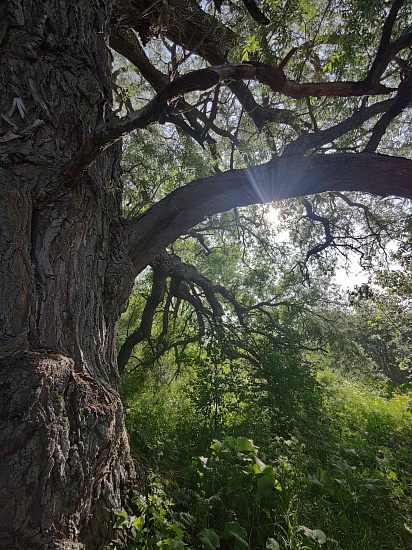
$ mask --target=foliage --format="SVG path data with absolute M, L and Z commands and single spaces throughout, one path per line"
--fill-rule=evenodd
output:
M 135 495 L 132 501 L 137 515 L 130 515 L 124 509 L 117 512 L 118 518 L 114 526 L 128 538 L 127 550 L 132 550 L 136 549 L 149 550 L 158 548 L 163 549 L 175 549 L 187 547 L 183 539 L 187 535 L 182 528 L 183 526 L 175 520 L 172 510 L 173 503 L 167 495 L 158 479 L 152 473 L 149 477 L 146 495 Z M 117 545 L 113 544 L 109 548 L 115 550 Z
M 379 545 L 392 550 L 409 548 L 411 537 L 410 511 L 412 502 L 410 493 L 412 456 L 410 446 L 412 419 L 411 390 L 396 393 L 384 382 L 351 380 L 329 369 L 318 372 L 316 388 L 320 398 L 312 403 L 303 385 L 301 397 L 297 386 L 294 390 L 294 399 L 285 407 L 260 408 L 258 391 L 254 394 L 252 384 L 245 393 L 241 375 L 233 379 L 233 386 L 238 385 L 237 407 L 222 408 L 219 429 L 221 435 L 208 446 L 210 411 L 199 409 L 193 394 L 203 387 L 195 385 L 187 392 L 188 381 L 171 381 L 163 388 L 162 411 L 148 399 L 141 400 L 142 394 L 128 394 L 128 401 L 137 408 L 129 414 L 133 419 L 129 426 L 136 451 L 145 455 L 162 470 L 167 482 L 167 494 L 175 503 L 170 521 L 184 526 L 185 542 L 195 548 L 293 548 L 298 549 L 323 547 L 350 550 L 368 550 Z M 144 433 L 145 445 L 132 432 L 138 428 Z M 162 434 L 156 427 L 157 417 L 161 418 Z M 270 399 L 269 384 L 262 400 Z M 154 457 L 154 448 L 166 454 Z M 288 429 L 281 436 L 279 430 L 286 424 Z M 246 429 L 256 443 L 243 435 Z M 288 380 L 282 387 L 286 395 Z M 278 389 L 274 386 L 274 404 Z M 185 403 L 184 411 L 179 409 L 179 404 Z M 230 377 L 230 369 L 224 375 Z
M 169 274 L 165 294 L 153 313 L 153 323 L 136 346 L 129 368 L 144 370 L 168 353 L 167 361 L 185 361 L 186 351 L 190 357 L 193 342 L 205 342 L 204 333 L 213 330 L 216 316 L 233 335 L 232 350 L 247 342 L 241 353 L 250 356 L 250 332 L 262 329 L 273 334 L 277 347 L 302 345 L 321 348 L 326 340 L 308 314 L 299 318 L 298 308 L 313 310 L 313 305 L 333 300 L 328 291 L 338 260 L 348 261 L 351 253 L 359 255 L 363 266 L 386 268 L 386 246 L 391 242 L 401 246 L 409 232 L 410 210 L 409 202 L 336 191 L 280 203 L 277 224 L 268 223 L 267 208 L 256 205 L 210 216 L 169 245 L 168 251 L 209 279 L 209 292 L 182 272 Z M 124 93 L 134 109 L 142 107 L 167 82 L 209 65 L 245 61 L 281 68 L 285 79 L 298 85 L 316 82 L 320 86 L 342 81 L 354 83 L 367 81 L 371 63 L 387 69 L 377 80 L 393 91 L 406 78 L 400 67 L 410 65 L 408 48 L 384 56 L 385 42 L 408 32 L 409 10 L 403 3 L 343 1 L 335 0 L 260 2 L 254 6 L 261 16 L 256 21 L 242 2 L 174 2 L 154 6 L 146 15 L 144 28 L 135 27 L 141 38 L 120 49 L 133 59 L 116 58 L 115 72 L 119 109 L 124 109 Z M 392 118 L 392 107 L 362 119 L 365 110 L 374 109 L 390 92 L 354 97 L 316 94 L 298 98 L 270 90 L 270 86 L 251 78 L 246 89 L 235 88 L 241 82 L 220 82 L 213 88 L 204 88 L 174 97 L 160 123 L 126 138 L 122 183 L 124 218 L 139 216 L 174 191 L 192 181 L 233 168 L 248 168 L 282 155 L 322 155 L 328 158 L 345 153 L 359 153 L 368 148 L 376 124 L 386 124 L 379 143 L 380 151 L 407 155 L 410 151 L 409 129 L 406 108 Z M 152 273 L 143 274 L 131 302 L 135 313 L 127 312 L 120 325 L 120 344 L 135 330 L 140 330 L 139 321 L 154 284 Z M 193 13 L 193 28 L 186 32 L 182 13 Z M 219 299 L 224 315 L 211 309 L 210 294 Z M 290 240 L 280 238 L 286 231 Z M 219 295 L 219 286 L 227 292 Z M 259 190 L 259 180 L 252 184 Z
M 258 449 L 251 440 L 244 437 L 227 437 L 222 441 L 215 440 L 212 444 L 209 458 L 200 457 L 198 473 L 200 477 L 198 486 L 204 502 L 208 505 L 203 516 L 205 526 L 198 535 L 205 549 L 225 547 L 224 541 L 228 541 L 229 547 L 241 550 L 252 548 L 281 548 L 275 538 L 281 528 L 286 533 L 279 520 L 278 514 L 284 503 L 277 503 L 282 488 L 275 470 L 272 466 L 263 462 L 259 456 Z M 328 540 L 322 530 L 312 530 L 303 526 L 295 526 L 288 522 L 287 537 L 281 535 L 281 540 L 289 539 L 288 544 L 292 543 L 294 548 L 311 548 L 313 543 L 325 544 Z
M 132 352 L 123 382 L 123 396 L 129 411 L 127 422 L 133 447 L 165 475 L 168 496 L 173 495 L 176 525 L 186 524 L 185 542 L 195 548 L 272 549 L 335 548 L 365 550 L 379 546 L 393 550 L 410 546 L 410 451 L 404 442 L 411 439 L 410 388 L 395 386 L 404 380 L 398 364 L 406 364 L 410 349 L 403 336 L 410 333 L 409 293 L 389 271 L 389 246 L 398 250 L 398 258 L 410 250 L 410 202 L 337 191 L 280 202 L 275 223 L 269 222 L 269 207 L 249 206 L 208 217 L 169 246 L 164 264 L 155 258 L 141 278 L 120 325 L 120 347 L 132 334 L 145 333 Z M 126 141 L 124 215 L 141 214 L 165 196 L 194 179 L 263 163 L 274 157 L 299 155 L 332 157 L 376 151 L 409 155 L 411 141 L 403 138 L 409 131 L 406 107 L 383 109 L 384 95 L 290 97 L 252 79 L 245 88 L 220 80 L 213 89 L 204 87 L 173 99 L 161 125 Z M 304 83 L 368 82 L 370 64 L 385 66 L 376 81 L 395 90 L 402 80 L 400 66 L 410 67 L 410 53 L 401 48 L 397 59 L 383 53 L 410 25 L 408 7 L 383 1 L 297 0 L 282 2 L 266 0 L 256 5 L 262 24 L 250 17 L 250 3 L 195 2 L 191 7 L 193 29 L 203 29 L 196 44 L 173 30 L 185 26 L 163 2 L 163 12 L 147 11 L 157 17 L 152 30 L 140 29 L 145 54 L 139 96 L 132 88 L 130 96 L 135 109 L 149 99 L 154 71 L 165 83 L 208 64 L 246 62 L 276 67 L 297 86 Z M 348 306 L 331 282 L 339 261 L 347 264 L 355 253 L 363 267 L 378 271 L 383 292 L 374 291 L 365 301 L 358 291 Z M 163 545 L 170 531 L 168 522 L 156 535 L 149 544 Z M 165 275 L 152 310 L 146 315 L 159 273 Z M 123 525 L 135 525 L 126 514 Z M 162 27 L 165 21 L 172 22 L 167 33 Z M 259 194 L 260 181 L 251 181 Z M 404 263 L 400 278 L 408 273 Z M 149 318 L 150 326 L 140 324 Z
M 362 338 L 367 338 L 369 332 L 369 344 L 374 360 L 380 367 L 381 372 L 396 384 L 407 380 L 410 364 L 410 357 L 412 350 L 412 335 L 410 325 L 412 311 L 411 306 L 411 272 L 409 266 L 403 269 L 380 270 L 374 280 L 375 286 L 363 285 L 355 289 L 351 295 L 351 303 L 356 307 L 357 313 L 356 317 L 363 319 L 363 330 L 359 332 L 358 341 Z

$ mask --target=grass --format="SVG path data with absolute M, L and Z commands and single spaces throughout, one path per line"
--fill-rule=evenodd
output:
M 188 548 L 231 548 L 235 550 L 329 548 L 345 550 L 412 550 L 412 403 L 410 390 L 400 389 L 394 391 L 382 382 L 363 382 L 350 380 L 326 368 L 317 373 L 312 390 L 301 398 L 295 386 L 295 402 L 282 406 L 278 388 L 275 402 L 271 403 L 268 391 L 262 398 L 255 386 L 235 387 L 231 396 L 223 395 L 220 400 L 219 425 L 213 430 L 211 421 L 212 407 L 198 406 L 206 400 L 193 397 L 193 384 L 189 392 L 190 380 L 181 378 L 155 388 L 152 384 L 135 394 L 132 378 L 123 387 L 125 402 L 130 408 L 127 422 L 134 450 L 147 458 L 156 473 L 157 485 L 162 480 L 167 513 L 160 515 L 152 511 L 152 524 L 161 527 L 144 536 L 143 530 L 130 548 L 182 547 L 186 544 Z M 146 518 L 141 527 L 149 525 L 144 506 L 137 515 Z M 288 391 L 286 376 L 284 392 Z M 236 395 L 243 395 L 236 403 Z M 245 441 L 251 441 L 250 450 Z

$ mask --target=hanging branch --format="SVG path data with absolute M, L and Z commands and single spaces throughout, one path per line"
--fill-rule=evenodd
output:
M 319 243 L 312 248 L 308 251 L 302 265 L 305 275 L 305 279 L 308 279 L 307 263 L 312 256 L 315 256 L 325 249 L 333 244 L 334 238 L 331 232 L 329 219 L 318 215 L 314 213 L 312 204 L 306 199 L 303 199 L 302 202 L 305 208 L 306 212 L 306 218 L 320 223 L 323 225 L 325 236 L 325 242 Z
M 218 103 L 220 88 L 220 82 L 216 87 L 214 92 L 214 96 L 211 109 L 210 116 L 201 133 L 201 136 L 204 137 L 206 136 L 209 130 L 212 126 L 217 114 L 218 108 Z
M 198 341 L 205 332 L 204 318 L 212 325 L 222 324 L 223 307 L 218 298 L 218 294 L 231 305 L 242 328 L 249 335 L 256 334 L 265 335 L 262 331 L 249 325 L 245 320 L 245 316 L 255 315 L 261 313 L 269 318 L 273 326 L 281 333 L 282 329 L 274 321 L 267 309 L 282 306 L 304 310 L 304 306 L 285 300 L 267 300 L 251 306 L 244 306 L 236 298 L 233 293 L 221 285 L 216 285 L 198 272 L 195 266 L 182 262 L 178 256 L 163 251 L 151 263 L 153 271 L 153 280 L 151 293 L 146 303 L 139 326 L 125 340 L 119 351 L 118 358 L 119 374 L 123 373 L 135 346 L 146 340 L 151 348 L 153 357 L 149 360 L 151 364 L 169 350 L 179 344 L 170 342 L 166 338 L 168 330 L 172 299 L 183 300 L 192 306 L 196 314 L 200 329 L 196 335 L 184 340 L 186 343 Z M 162 307 L 162 330 L 155 340 L 151 339 L 154 319 L 158 306 L 163 302 L 167 292 L 166 304 Z M 171 279 L 168 293 L 167 291 L 167 278 Z M 200 296 L 197 289 L 201 290 L 204 296 Z M 209 305 L 211 309 L 205 307 L 204 302 Z

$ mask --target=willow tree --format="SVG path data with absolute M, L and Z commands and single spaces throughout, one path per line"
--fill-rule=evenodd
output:
M 0 547 L 36 549 L 101 548 L 110 533 L 110 518 L 134 476 L 117 388 L 119 377 L 115 351 L 116 326 L 137 275 L 149 264 L 168 266 L 164 248 L 208 216 L 236 207 L 327 191 L 355 191 L 412 198 L 412 159 L 388 154 L 388 139 L 402 154 L 412 91 L 410 4 L 406 1 L 247 1 L 223 2 L 119 0 L 6 0 L 0 5 L 1 93 L 0 141 L 1 317 Z M 238 133 L 221 125 L 222 100 L 236 102 L 240 114 L 272 143 L 272 156 L 260 165 L 243 167 L 236 163 L 175 189 L 136 215 L 122 219 L 120 166 L 122 137 L 135 130 L 145 139 L 148 126 L 160 123 L 177 126 L 219 160 L 217 142 L 226 138 L 235 152 Z M 139 108 L 120 111 L 113 105 L 112 49 L 127 58 L 153 90 L 150 98 L 146 90 Z M 144 48 L 157 42 L 160 54 L 170 52 L 168 63 L 155 66 Z M 193 61 L 194 71 L 188 71 L 186 60 Z

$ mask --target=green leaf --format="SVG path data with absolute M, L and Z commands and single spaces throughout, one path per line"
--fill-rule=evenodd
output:
M 181 539 L 183 538 L 183 532 L 181 528 L 176 524 L 172 524 L 168 526 L 168 530 L 169 529 L 172 531 Z
M 203 547 L 207 550 L 213 550 L 216 548 L 220 548 L 220 536 L 212 529 L 204 528 L 201 532 L 196 535 L 202 541 Z
M 235 548 L 238 550 L 248 550 L 248 544 L 246 540 L 247 536 L 246 530 L 237 522 L 229 522 L 225 524 L 223 538 L 228 539 L 233 538 L 235 543 Z
M 337 525 L 342 529 L 348 533 L 351 527 L 351 523 L 349 519 L 345 516 L 344 515 L 340 516 L 337 516 L 335 519 Z
M 259 492 L 263 493 L 267 492 L 270 487 L 274 487 L 276 482 L 276 481 L 272 475 L 264 474 L 258 480 L 258 488 Z
M 313 540 L 314 540 L 320 544 L 325 544 L 327 540 L 327 538 L 325 534 L 322 530 L 316 529 L 312 531 Z
M 222 443 L 217 440 L 214 440 L 210 447 L 211 449 L 215 451 L 219 451 L 221 449 L 222 445 Z
M 266 542 L 266 549 L 269 550 L 280 550 L 280 547 L 276 540 L 272 538 L 268 538 L 268 539 Z
M 318 529 L 312 530 L 304 526 L 300 526 L 298 530 L 298 532 L 303 532 L 305 536 L 319 543 L 320 544 L 325 544 L 327 540 L 327 538 L 324 532 L 323 531 Z
M 316 486 L 322 487 L 323 485 L 318 479 L 316 476 L 316 475 L 311 476 L 313 475 L 308 474 L 308 479 L 309 483 L 313 484 L 314 485 L 318 485 Z
M 345 479 L 334 478 L 335 480 L 338 484 L 343 486 L 344 485 L 347 483 Z
M 224 538 L 227 538 L 227 535 L 231 536 L 235 534 L 241 537 L 247 537 L 247 533 L 246 531 L 243 527 L 242 528 L 238 522 L 227 522 L 226 524 L 225 522 L 224 535 L 223 533 Z
M 252 451 L 252 442 L 248 439 L 245 437 L 238 437 L 237 440 L 238 451 L 241 452 L 245 452 Z
M 389 486 L 383 481 L 378 479 L 366 479 L 364 484 L 362 485 L 365 487 L 374 495 L 379 496 L 386 494 L 391 490 Z
M 253 468 L 256 473 L 263 472 L 268 467 L 256 456 L 254 457 L 255 463 L 253 466 Z M 257 466 L 260 472 L 256 471 L 255 466 Z

